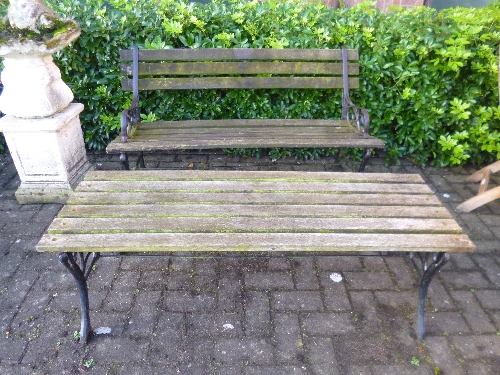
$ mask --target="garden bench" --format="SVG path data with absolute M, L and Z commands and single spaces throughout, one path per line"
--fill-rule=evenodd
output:
M 81 340 L 86 341 L 91 333 L 87 279 L 94 263 L 100 256 L 155 255 L 171 256 L 175 253 L 259 254 L 297 256 L 366 255 L 409 256 L 420 278 L 418 305 L 418 337 L 423 340 L 425 303 L 428 287 L 434 275 L 447 261 L 450 253 L 474 251 L 473 244 L 419 175 L 335 172 L 180 170 L 89 171 L 36 246 L 39 252 L 59 252 L 61 261 L 76 279 L 81 301 Z M 347 72 L 357 72 L 357 65 L 347 65 L 346 59 L 358 59 L 357 51 L 257 50 L 179 50 L 122 52 L 122 60 L 134 60 L 132 68 L 134 78 L 124 83 L 124 89 L 134 88 L 132 109 L 123 112 L 123 135 L 108 146 L 108 152 L 148 151 L 176 148 L 259 147 L 364 147 L 365 155 L 361 170 L 370 154 L 369 147 L 383 147 L 382 142 L 368 135 L 368 117 L 366 111 L 352 105 L 347 88 L 359 85 L 357 78 L 349 78 Z M 152 124 L 139 124 L 138 88 L 202 88 L 206 87 L 236 87 L 343 87 L 343 120 L 256 120 L 162 121 Z M 181 74 L 183 78 L 150 78 L 138 80 L 138 74 L 154 75 L 157 71 Z M 138 60 L 189 61 L 178 64 L 139 64 Z M 228 73 L 230 77 L 203 77 L 213 70 Z M 239 78 L 232 75 L 250 72 L 259 76 Z M 323 77 L 326 72 L 342 73 L 344 77 Z M 317 61 L 343 59 L 342 65 Z M 190 60 L 207 60 L 211 63 L 194 63 Z M 289 63 L 274 63 L 278 59 L 288 59 Z M 266 60 L 250 64 L 249 59 Z M 190 78 L 193 71 L 202 77 Z M 212 61 L 241 60 L 231 63 Z M 267 77 L 269 72 L 280 77 Z M 281 77 L 286 73 L 298 76 Z
M 418 305 L 418 337 L 423 340 L 425 301 L 428 287 L 434 275 L 449 259 L 448 253 L 474 251 L 473 244 L 418 174 L 393 174 L 330 172 L 191 170 L 151 170 L 121 171 L 90 171 L 36 246 L 40 252 L 59 252 L 61 260 L 75 278 L 80 292 L 82 319 L 80 338 L 86 341 L 90 332 L 90 325 L 87 277 L 98 255 L 115 256 L 161 254 L 168 256 L 179 251 L 183 253 L 254 254 L 258 253 L 320 256 L 325 255 L 396 255 L 409 256 L 420 278 Z
M 289 147 L 304 148 L 364 148 L 364 154 L 359 170 L 363 171 L 373 148 L 384 148 L 382 140 L 369 136 L 369 116 L 367 110 L 353 104 L 349 95 L 349 88 L 359 88 L 359 54 L 357 50 L 337 49 L 187 49 L 142 50 L 135 47 L 131 50 L 121 50 L 121 71 L 128 78 L 122 79 L 122 90 L 133 90 L 132 106 L 123 112 L 121 118 L 121 134 L 107 146 L 107 153 L 119 153 L 125 169 L 129 169 L 127 152 L 140 152 L 140 165 L 144 166 L 142 152 L 179 149 L 259 148 Z M 139 90 L 186 90 L 190 89 L 240 90 L 245 89 L 342 89 L 342 119 L 228 119 L 140 122 Z

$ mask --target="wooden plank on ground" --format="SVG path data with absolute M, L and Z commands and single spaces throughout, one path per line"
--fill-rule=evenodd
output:
M 145 204 L 133 205 L 123 204 L 125 205 L 66 205 L 61 209 L 58 218 L 116 218 L 127 217 L 132 218 L 155 217 L 279 217 L 340 217 L 347 218 L 351 217 L 358 218 L 364 217 L 391 218 L 434 218 L 451 219 L 451 215 L 445 207 L 427 206 L 401 206 L 341 205 L 269 205 L 249 204 L 245 205 L 237 204 L 219 204 L 215 205 L 205 204 L 174 204 L 152 205 Z
M 346 183 L 324 182 L 282 182 L 228 181 L 118 181 L 108 182 L 104 181 L 84 181 L 77 187 L 76 191 L 81 192 L 162 192 L 176 191 L 181 192 L 198 192 L 243 193 L 272 192 L 276 194 L 310 193 L 327 194 L 353 193 L 408 194 L 432 194 L 432 190 L 426 184 L 403 184 L 381 183 Z
M 139 170 L 135 171 L 109 170 L 103 171 L 93 170 L 88 172 L 85 177 L 85 181 L 144 181 L 148 180 L 167 181 L 183 180 L 188 181 L 206 181 L 215 180 L 226 181 L 230 180 L 237 181 L 302 182 L 318 182 L 322 181 L 335 182 L 357 183 L 362 182 L 385 183 L 399 183 L 424 184 L 425 182 L 419 174 L 372 173 L 338 172 L 282 171 L 259 171 L 193 170 Z
M 461 233 L 461 227 L 452 219 L 427 219 L 387 218 L 383 220 L 376 218 L 300 218 L 290 217 L 258 218 L 246 217 L 217 218 L 197 217 L 173 217 L 169 218 L 56 218 L 48 229 L 48 233 L 120 233 L 196 233 L 200 232 L 215 233 L 238 233 L 242 232 L 249 233 L 272 233 L 277 232 L 292 233 L 320 233 L 324 232 L 333 233 L 400 233 Z
M 415 206 L 423 206 L 428 205 L 441 206 L 440 202 L 435 195 L 417 194 L 326 194 L 306 193 L 284 194 L 262 193 L 162 193 L 150 192 L 146 193 L 142 192 L 126 193 L 115 192 L 111 194 L 104 192 L 76 192 L 68 198 L 68 204 L 101 204 L 106 205 L 129 204 L 169 204 L 188 203 L 197 204 L 201 203 L 210 204 L 236 203 L 241 204 L 304 204 L 308 205 L 337 204 L 363 205 L 363 204 L 392 206 L 396 205 Z
M 44 235 L 37 246 L 37 251 L 55 251 L 60 252 L 63 247 L 67 251 L 104 252 L 109 251 L 117 252 L 144 251 L 244 251 L 358 251 L 426 251 L 433 252 L 437 251 L 458 252 L 470 251 L 475 247 L 466 235 L 458 234 L 398 234 L 344 233 L 130 233 L 119 233 L 115 234 L 66 234 Z

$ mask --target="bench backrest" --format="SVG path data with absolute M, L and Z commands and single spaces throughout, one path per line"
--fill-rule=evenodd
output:
M 122 89 L 128 91 L 133 90 L 135 95 L 138 90 L 218 89 L 260 89 L 283 88 L 322 89 L 339 88 L 359 88 L 359 55 L 357 50 L 349 50 L 345 48 L 332 50 L 320 49 L 188 49 L 138 50 L 135 46 L 133 50 L 121 50 L 121 71 L 127 78 L 122 79 Z

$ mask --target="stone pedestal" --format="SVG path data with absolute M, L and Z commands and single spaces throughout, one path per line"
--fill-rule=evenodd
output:
M 86 156 L 82 132 L 80 125 L 79 114 L 84 108 L 82 104 L 74 103 L 68 106 L 62 111 L 47 117 L 39 118 L 21 118 L 8 115 L 0 119 L 0 129 L 4 134 L 8 146 L 22 183 L 16 192 L 16 197 L 19 203 L 65 203 L 76 185 L 90 167 Z

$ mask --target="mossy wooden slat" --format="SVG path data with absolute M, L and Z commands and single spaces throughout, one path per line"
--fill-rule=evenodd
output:
M 68 252 L 79 251 L 89 252 L 172 251 L 295 251 L 299 252 L 310 251 L 394 251 L 463 252 L 472 251 L 475 247 L 466 235 L 458 234 L 391 234 L 353 233 L 349 234 L 337 233 L 130 233 L 119 233 L 115 234 L 94 234 L 90 235 L 82 234 L 45 234 L 36 247 L 38 251 L 53 251 L 60 252 L 62 248 Z
M 138 65 L 138 71 L 139 75 L 166 75 L 170 76 L 195 75 L 231 75 L 235 74 L 246 75 L 269 74 L 280 75 L 341 75 L 343 71 L 342 63 L 291 62 L 186 62 L 184 63 L 142 63 Z M 353 75 L 359 75 L 359 64 L 348 64 L 348 74 Z M 128 64 L 121 64 L 121 73 L 124 75 L 132 75 L 132 65 Z
M 230 48 L 232 49 L 174 49 L 152 50 L 139 50 L 139 61 L 187 61 L 208 60 L 212 61 L 235 60 L 278 60 L 295 61 L 299 60 L 314 61 L 333 61 L 342 59 L 342 51 L 338 49 L 333 50 L 321 49 L 246 49 Z M 121 61 L 132 61 L 132 50 L 121 50 L 120 55 Z M 358 50 L 347 49 L 349 60 L 359 60 L 359 55 Z
M 124 171 L 117 170 L 101 171 L 89 171 L 85 177 L 85 181 L 146 181 L 144 180 L 171 181 L 175 180 L 184 181 L 211 181 L 215 180 L 226 181 L 232 180 L 237 181 L 250 181 L 303 182 L 325 181 L 338 182 L 386 182 L 401 183 L 424 184 L 425 182 L 420 175 L 413 173 L 404 174 L 388 173 L 367 173 L 343 172 L 271 171 L 245 171 L 245 173 L 238 171 L 212 170 L 153 170 Z
M 168 121 L 146 122 L 142 122 L 134 126 L 139 131 L 154 129 L 171 129 L 175 128 L 184 129 L 223 128 L 250 128 L 273 127 L 323 127 L 346 128 L 350 129 L 355 128 L 355 123 L 343 120 L 300 119 L 223 119 L 219 120 L 190 120 Z
M 68 204 L 100 204 L 104 205 L 127 204 L 170 204 L 187 203 L 222 204 L 226 203 L 247 204 L 306 204 L 310 205 L 325 204 L 344 204 L 361 205 L 365 204 L 394 206 L 392 205 L 423 206 L 428 205 L 441 206 L 440 201 L 433 195 L 405 194 L 330 194 L 303 193 L 287 194 L 265 193 L 158 193 L 153 192 L 145 193 L 125 193 L 115 192 L 111 194 L 107 192 L 76 192 L 68 198 Z
M 89 182 L 83 181 L 77 188 L 77 192 L 167 192 L 171 191 L 186 192 L 216 192 L 227 193 L 271 192 L 276 194 L 313 193 L 330 194 L 349 193 L 354 192 L 358 193 L 401 194 L 432 194 L 432 190 L 426 184 L 404 184 L 382 183 L 345 183 L 323 182 L 265 182 L 243 181 L 128 181 L 101 182 L 97 181 Z
M 48 229 L 48 234 L 67 233 L 73 234 L 80 233 L 163 233 L 177 232 L 182 233 L 195 233 L 199 232 L 208 233 L 233 232 L 263 233 L 267 232 L 320 233 L 324 232 L 335 233 L 367 232 L 372 233 L 461 233 L 461 229 L 453 219 L 427 219 L 387 218 L 383 220 L 375 218 L 270 218 L 233 217 L 229 218 L 185 217 L 176 217 L 172 218 L 56 218 Z
M 163 151 L 179 149 L 196 149 L 233 148 L 251 148 L 258 147 L 262 148 L 281 147 L 289 147 L 291 140 L 283 139 L 270 139 L 265 142 L 262 138 L 248 139 L 194 140 L 163 142 L 151 140 L 152 141 L 136 141 L 131 137 L 126 143 L 122 143 L 118 137 L 114 142 L 107 146 L 107 153 L 143 151 Z M 384 148 L 383 142 L 375 138 L 360 138 L 348 139 L 331 138 L 329 139 L 293 139 L 295 147 L 333 147 L 347 147 Z
M 343 88 L 343 81 L 341 77 L 197 77 L 193 78 L 156 78 L 138 79 L 138 86 L 139 90 L 177 90 L 200 89 L 303 89 L 320 89 Z M 122 79 L 122 90 L 127 91 L 132 91 L 132 80 L 128 79 Z M 359 78 L 349 77 L 349 88 L 359 88 Z
M 417 183 L 424 184 L 425 182 L 419 174 L 370 173 L 338 172 L 282 171 L 245 171 L 207 170 L 139 170 L 133 171 L 113 170 L 99 171 L 93 170 L 88 172 L 85 177 L 85 181 L 140 181 L 151 180 L 164 181 L 183 180 L 192 181 L 213 180 L 228 181 L 226 180 L 245 181 L 249 181 L 253 180 L 262 181 L 287 181 L 291 182 L 314 181 L 347 182 L 350 183 L 360 182 L 399 183 Z
M 255 204 L 251 205 L 231 204 L 219 204 L 215 205 L 205 204 L 175 204 L 153 205 L 144 204 L 132 205 L 126 204 L 122 205 L 67 205 L 62 208 L 58 216 L 60 218 L 109 218 L 186 217 L 286 217 L 300 218 L 305 217 L 341 217 L 366 218 L 370 217 L 383 218 L 431 218 L 452 219 L 451 215 L 445 207 L 427 206 L 406 206 L 338 205 L 263 205 Z
M 166 128 L 146 129 L 145 128 L 137 129 L 132 136 L 137 139 L 153 135 L 156 136 L 178 136 L 182 138 L 189 136 L 187 133 L 193 134 L 193 136 L 200 137 L 204 135 L 239 136 L 261 136 L 265 137 L 274 136 L 312 136 L 316 137 L 333 134 L 341 136 L 347 136 L 352 134 L 351 128 L 342 127 L 331 127 L 321 128 L 320 127 L 272 127 L 250 128 L 207 128 L 207 127 L 188 129 L 176 128 L 170 129 Z M 162 138 L 156 137 L 154 138 L 159 140 Z

